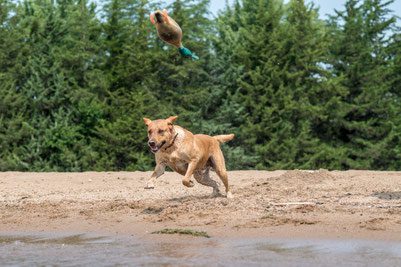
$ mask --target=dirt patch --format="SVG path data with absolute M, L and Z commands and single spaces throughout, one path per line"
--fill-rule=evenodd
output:
M 361 228 L 365 228 L 369 230 L 373 230 L 375 231 L 379 230 L 383 231 L 386 230 L 386 221 L 388 221 L 388 219 L 382 218 L 376 218 L 363 222 L 361 222 L 360 225 Z
M 294 225 L 292 226 L 309 225 L 313 225 L 319 223 L 319 221 L 311 220 L 312 219 L 294 218 L 289 217 L 274 215 L 276 214 L 267 214 L 258 219 L 252 221 L 248 223 L 235 226 L 238 228 L 259 228 L 271 226 Z
M 313 171 L 303 170 L 291 170 L 286 172 L 278 177 L 276 178 L 282 181 L 285 181 L 294 182 L 294 180 L 299 182 L 300 181 L 308 183 L 315 182 L 320 182 L 324 180 L 335 180 L 336 176 L 332 174 L 327 170 L 322 169 L 320 170 Z
M 194 188 L 186 188 L 181 183 L 182 177 L 175 173 L 167 173 L 158 180 L 154 190 L 143 189 L 151 172 L 94 173 L 0 173 L 0 229 L 5 230 L 58 231 L 68 231 L 73 230 L 139 233 L 143 234 L 166 228 L 177 229 L 205 229 L 214 236 L 229 236 L 249 233 L 255 230 L 255 235 L 308 236 L 380 237 L 388 239 L 401 239 L 401 172 L 350 171 L 340 172 L 323 170 L 311 171 L 292 170 L 271 172 L 263 171 L 241 171 L 229 172 L 229 180 L 235 199 L 227 199 L 223 197 L 211 197 L 212 189 L 196 183 Z

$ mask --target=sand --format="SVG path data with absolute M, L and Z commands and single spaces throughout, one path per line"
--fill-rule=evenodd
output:
M 181 228 L 205 231 L 213 237 L 340 238 L 401 241 L 401 172 L 347 171 L 293 171 L 233 171 L 228 173 L 234 199 L 227 199 L 223 197 L 211 197 L 212 189 L 196 183 L 194 188 L 186 188 L 181 183 L 181 178 L 179 174 L 169 172 L 158 179 L 154 190 L 143 189 L 151 172 L 23 173 L 15 172 L 0 173 L 0 232 L 90 232 L 114 234 L 126 234 L 152 238 L 150 233 L 165 228 Z M 217 177 L 213 172 L 213 179 Z

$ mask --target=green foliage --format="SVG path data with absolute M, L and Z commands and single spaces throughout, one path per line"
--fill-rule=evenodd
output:
M 175 234 L 184 235 L 188 235 L 196 237 L 201 237 L 210 238 L 210 236 L 204 231 L 199 231 L 188 229 L 175 229 L 165 228 L 165 229 L 158 231 L 152 232 L 152 234 Z
M 321 161 L 315 157 L 318 153 L 322 157 L 322 153 L 330 151 L 321 148 L 334 145 L 324 139 L 327 129 L 322 129 L 331 116 L 336 117 L 337 109 L 333 110 L 328 106 L 336 103 L 343 92 L 332 75 L 325 67 L 327 54 L 328 40 L 323 22 L 318 19 L 316 9 L 312 6 L 306 6 L 303 1 L 291 1 L 284 7 L 282 1 L 261 1 L 255 6 L 252 1 L 243 1 L 243 6 L 236 4 L 233 11 L 229 9 L 222 15 L 219 27 L 221 37 L 217 43 L 217 48 L 223 61 L 229 61 L 230 69 L 223 69 L 222 76 L 228 81 L 226 91 L 231 92 L 226 98 L 230 99 L 222 111 L 228 116 L 236 116 L 236 118 L 225 117 L 227 121 L 235 122 L 237 133 L 247 156 L 257 157 L 257 168 L 283 169 L 300 168 L 319 168 L 333 164 L 327 160 Z M 224 111 L 231 108 L 237 109 L 237 113 Z M 233 72 L 237 78 L 232 77 Z M 240 107 L 241 113 L 237 114 Z
M 176 48 L 167 45 L 158 38 L 148 16 L 153 10 L 166 8 L 157 0 L 108 0 L 97 6 L 88 0 L 30 0 L 12 1 L 0 0 L 0 119 L 0 170 L 37 171 L 132 170 L 150 170 L 154 164 L 153 155 L 148 152 L 143 117 L 158 118 L 179 115 L 178 123 L 193 132 L 213 135 L 235 133 L 237 137 L 223 147 L 228 169 L 318 169 L 384 169 L 399 170 L 401 166 L 401 120 L 399 116 L 401 91 L 401 31 L 396 26 L 396 17 L 388 7 L 394 1 L 376 0 L 348 0 L 343 9 L 326 21 L 319 19 L 316 7 L 303 0 L 238 0 L 213 19 L 208 9 L 209 0 L 174 1 L 167 9 L 172 17 L 181 25 L 184 34 L 183 45 L 200 57 L 196 62 L 180 56 Z
M 379 169 L 391 169 L 395 167 L 393 160 L 383 161 L 383 157 L 388 157 L 392 154 L 393 159 L 398 158 L 397 147 L 390 148 L 389 143 L 394 144 L 394 136 L 398 135 L 398 123 L 394 124 L 398 119 L 396 115 L 399 111 L 398 96 L 392 94 L 392 81 L 393 69 L 390 67 L 393 63 L 388 50 L 389 45 L 395 40 L 390 34 L 396 20 L 387 8 L 392 1 L 367 0 L 362 3 L 354 0 L 348 0 L 346 4 L 346 10 L 332 18 L 334 27 L 332 30 L 331 61 L 333 73 L 337 76 L 342 77 L 341 84 L 348 92 L 341 100 L 344 104 L 343 113 L 336 123 L 337 133 L 331 136 L 347 148 L 345 168 L 366 169 L 370 168 Z

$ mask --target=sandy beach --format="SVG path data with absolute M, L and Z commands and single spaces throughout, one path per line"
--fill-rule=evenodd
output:
M 155 238 L 149 233 L 166 228 L 182 228 L 206 231 L 210 236 L 221 237 L 330 238 L 350 238 L 401 241 L 401 172 L 347 171 L 293 171 L 231 171 L 228 176 L 235 199 L 227 199 L 223 197 L 211 198 L 212 189 L 196 183 L 194 188 L 186 188 L 181 183 L 181 178 L 179 174 L 169 172 L 158 179 L 155 190 L 143 189 L 151 172 L 22 173 L 12 172 L 0 173 L 0 232 L 93 232 L 115 234 L 127 234 Z M 213 172 L 213 179 L 217 178 Z

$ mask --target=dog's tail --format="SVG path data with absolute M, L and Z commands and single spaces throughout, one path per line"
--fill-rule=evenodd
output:
M 220 143 L 224 143 L 229 141 L 233 139 L 235 135 L 234 134 L 230 134 L 228 135 L 221 135 L 213 136 L 214 140 L 215 139 Z

